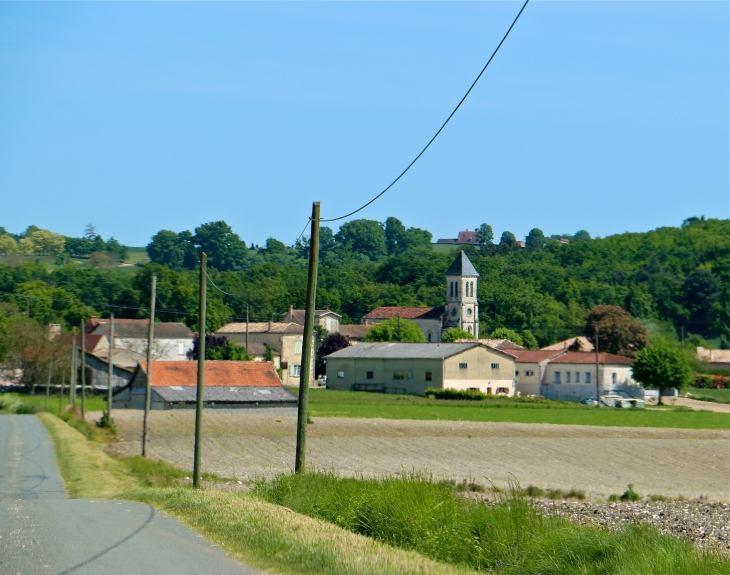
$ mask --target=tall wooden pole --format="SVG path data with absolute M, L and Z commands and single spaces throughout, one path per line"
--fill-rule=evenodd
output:
M 63 406 L 63 398 L 65 383 L 65 370 L 62 374 L 61 385 L 60 389 L 59 402 L 59 414 L 61 413 Z
M 246 340 L 245 338 L 246 346 L 246 350 L 247 354 L 252 355 L 250 354 L 249 345 L 249 304 L 246 304 Z
M 199 312 L 198 355 L 197 389 L 196 396 L 196 411 L 194 456 L 193 487 L 200 487 L 201 472 L 202 446 L 202 424 L 204 399 L 205 355 L 206 321 L 206 290 L 207 284 L 206 277 L 206 270 L 207 258 L 206 253 L 202 252 L 200 257 Z
M 75 397 L 77 377 L 77 358 L 76 335 L 76 328 L 74 327 L 72 331 L 72 345 L 71 368 L 70 378 L 69 401 L 70 405 L 75 406 Z
M 47 379 L 46 388 L 45 407 L 46 412 L 49 406 L 50 392 L 50 387 L 52 375 L 53 363 L 53 356 L 49 360 L 49 365 Z
M 150 314 L 148 330 L 147 363 L 147 372 L 145 392 L 145 399 L 143 421 L 142 448 L 141 453 L 143 457 L 146 456 L 147 446 L 149 439 L 148 419 L 150 407 L 152 382 L 153 360 L 154 328 L 156 293 L 156 275 L 152 273 L 150 292 Z
M 320 202 L 313 202 L 311 222 L 310 251 L 307 292 L 306 300 L 304 333 L 302 351 L 302 361 L 300 375 L 297 432 L 297 439 L 295 465 L 295 472 L 300 473 L 304 472 L 306 468 L 306 441 L 308 417 L 308 399 L 309 383 L 312 371 L 312 349 L 314 326 L 319 246 L 320 214 Z
M 596 325 L 595 340 L 595 357 L 596 377 L 597 399 L 597 408 L 600 408 L 600 384 L 599 361 L 599 327 L 600 326 Z
M 112 405 L 113 371 L 114 334 L 114 315 L 112 312 L 110 316 L 108 359 L 108 373 L 107 406 L 107 425 L 111 424 Z
M 85 344 L 85 328 L 83 322 L 81 325 L 81 418 L 84 419 L 85 417 L 86 382 L 86 360 L 85 355 L 86 351 Z

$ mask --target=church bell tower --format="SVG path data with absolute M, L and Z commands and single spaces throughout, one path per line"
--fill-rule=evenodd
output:
M 463 250 L 460 252 L 456 259 L 446 272 L 446 288 L 447 292 L 444 322 L 444 328 L 459 327 L 477 338 L 479 337 L 479 320 L 477 296 L 477 283 L 479 275 Z

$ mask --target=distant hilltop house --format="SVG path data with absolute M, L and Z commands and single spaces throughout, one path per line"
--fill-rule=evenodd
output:
M 203 393 L 203 401 L 206 408 L 228 409 L 235 408 L 289 408 L 293 415 L 297 405 L 297 398 L 283 387 L 272 364 L 268 362 L 205 361 L 205 385 Z M 195 409 L 197 396 L 197 362 L 185 361 L 161 361 L 152 363 L 152 373 L 150 407 L 156 410 Z M 143 409 L 148 375 L 147 362 L 140 362 L 135 370 L 131 381 L 113 395 L 113 408 Z
M 362 317 L 362 322 L 366 325 L 377 324 L 392 318 L 406 319 L 418 324 L 428 342 L 439 342 L 444 330 L 457 326 L 477 338 L 479 337 L 479 320 L 477 292 L 478 273 L 464 251 L 460 251 L 456 258 L 445 274 L 445 305 L 436 307 L 379 307 Z
M 484 242 L 479 240 L 477 231 L 472 231 L 468 230 L 458 232 L 458 237 L 454 239 L 446 238 L 438 239 L 436 243 L 439 244 L 466 245 L 484 245 Z M 525 247 L 525 241 L 519 240 L 515 243 L 520 247 Z
M 193 334 L 189 328 L 182 323 L 172 322 L 155 322 L 152 355 L 154 361 L 173 361 L 186 360 L 188 352 L 193 349 Z M 147 355 L 149 321 L 133 319 L 114 319 L 114 348 L 123 348 Z M 93 335 L 104 336 L 108 341 L 109 335 L 109 319 L 102 319 L 92 316 L 85 326 L 85 332 L 88 336 Z

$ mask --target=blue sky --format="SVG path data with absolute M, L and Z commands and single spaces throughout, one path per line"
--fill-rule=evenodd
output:
M 263 243 L 270 235 L 291 244 L 306 224 L 313 200 L 321 200 L 323 218 L 347 213 L 383 189 L 418 153 L 463 95 L 522 5 L 514 2 L 126 3 L 4 3 L 0 3 L 0 225 L 17 232 L 31 224 L 78 236 L 88 222 L 129 245 L 145 245 L 158 229 L 188 230 L 203 222 L 224 219 L 248 242 Z M 550 234 L 586 229 L 599 236 L 678 225 L 689 215 L 728 218 L 730 209 L 729 78 L 728 2 L 558 2 L 534 0 L 461 110 L 413 170 L 384 197 L 358 216 L 382 221 L 390 215 L 445 238 L 484 222 L 522 237 L 534 226 Z

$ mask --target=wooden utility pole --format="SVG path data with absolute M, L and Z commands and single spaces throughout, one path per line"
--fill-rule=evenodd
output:
M 49 360 L 49 365 L 47 378 L 46 389 L 45 405 L 45 409 L 47 412 L 49 405 L 50 391 L 50 387 L 52 375 L 53 363 L 53 356 L 51 356 Z
M 113 363 L 114 341 L 114 314 L 110 313 L 109 334 L 108 363 L 108 374 L 107 407 L 107 425 L 111 425 L 112 403 L 113 373 Z
M 595 340 L 595 357 L 596 377 L 597 399 L 597 408 L 600 408 L 600 385 L 599 362 L 599 327 L 600 326 L 596 325 Z
M 249 343 L 249 304 L 246 304 L 246 340 L 245 338 L 246 346 L 246 351 L 250 356 Z
M 204 398 L 205 358 L 206 318 L 206 298 L 207 276 L 206 268 L 207 260 L 207 255 L 203 251 L 200 258 L 199 301 L 198 361 L 196 407 L 193 483 L 193 487 L 200 488 L 201 470 L 202 448 L 201 444 L 202 440 L 202 425 Z
M 69 401 L 71 405 L 75 406 L 75 398 L 77 375 L 77 365 L 76 330 L 75 326 L 72 331 L 72 346 L 71 369 L 70 378 Z
M 61 413 L 63 406 L 63 396 L 65 384 L 65 372 L 63 372 L 62 375 L 60 391 L 59 400 L 59 414 Z
M 401 342 L 401 336 L 400 319 L 400 315 L 398 315 L 397 318 L 397 338 L 398 342 Z
M 85 355 L 86 351 L 85 346 L 85 329 L 82 321 L 81 328 L 81 419 L 85 419 L 85 410 L 86 388 L 86 360 Z
M 148 330 L 147 367 L 147 372 L 145 392 L 145 399 L 143 421 L 142 448 L 141 455 L 146 457 L 146 451 L 148 440 L 148 418 L 150 406 L 152 377 L 154 331 L 155 304 L 156 298 L 156 276 L 154 273 L 151 278 L 150 307 L 150 314 Z
M 314 331 L 314 319 L 315 311 L 319 245 L 320 215 L 320 203 L 314 201 L 311 220 L 310 253 L 307 289 L 302 357 L 300 376 L 295 467 L 295 472 L 302 473 L 306 470 L 306 441 L 308 418 L 308 398 L 309 382 L 312 371 L 312 335 Z

